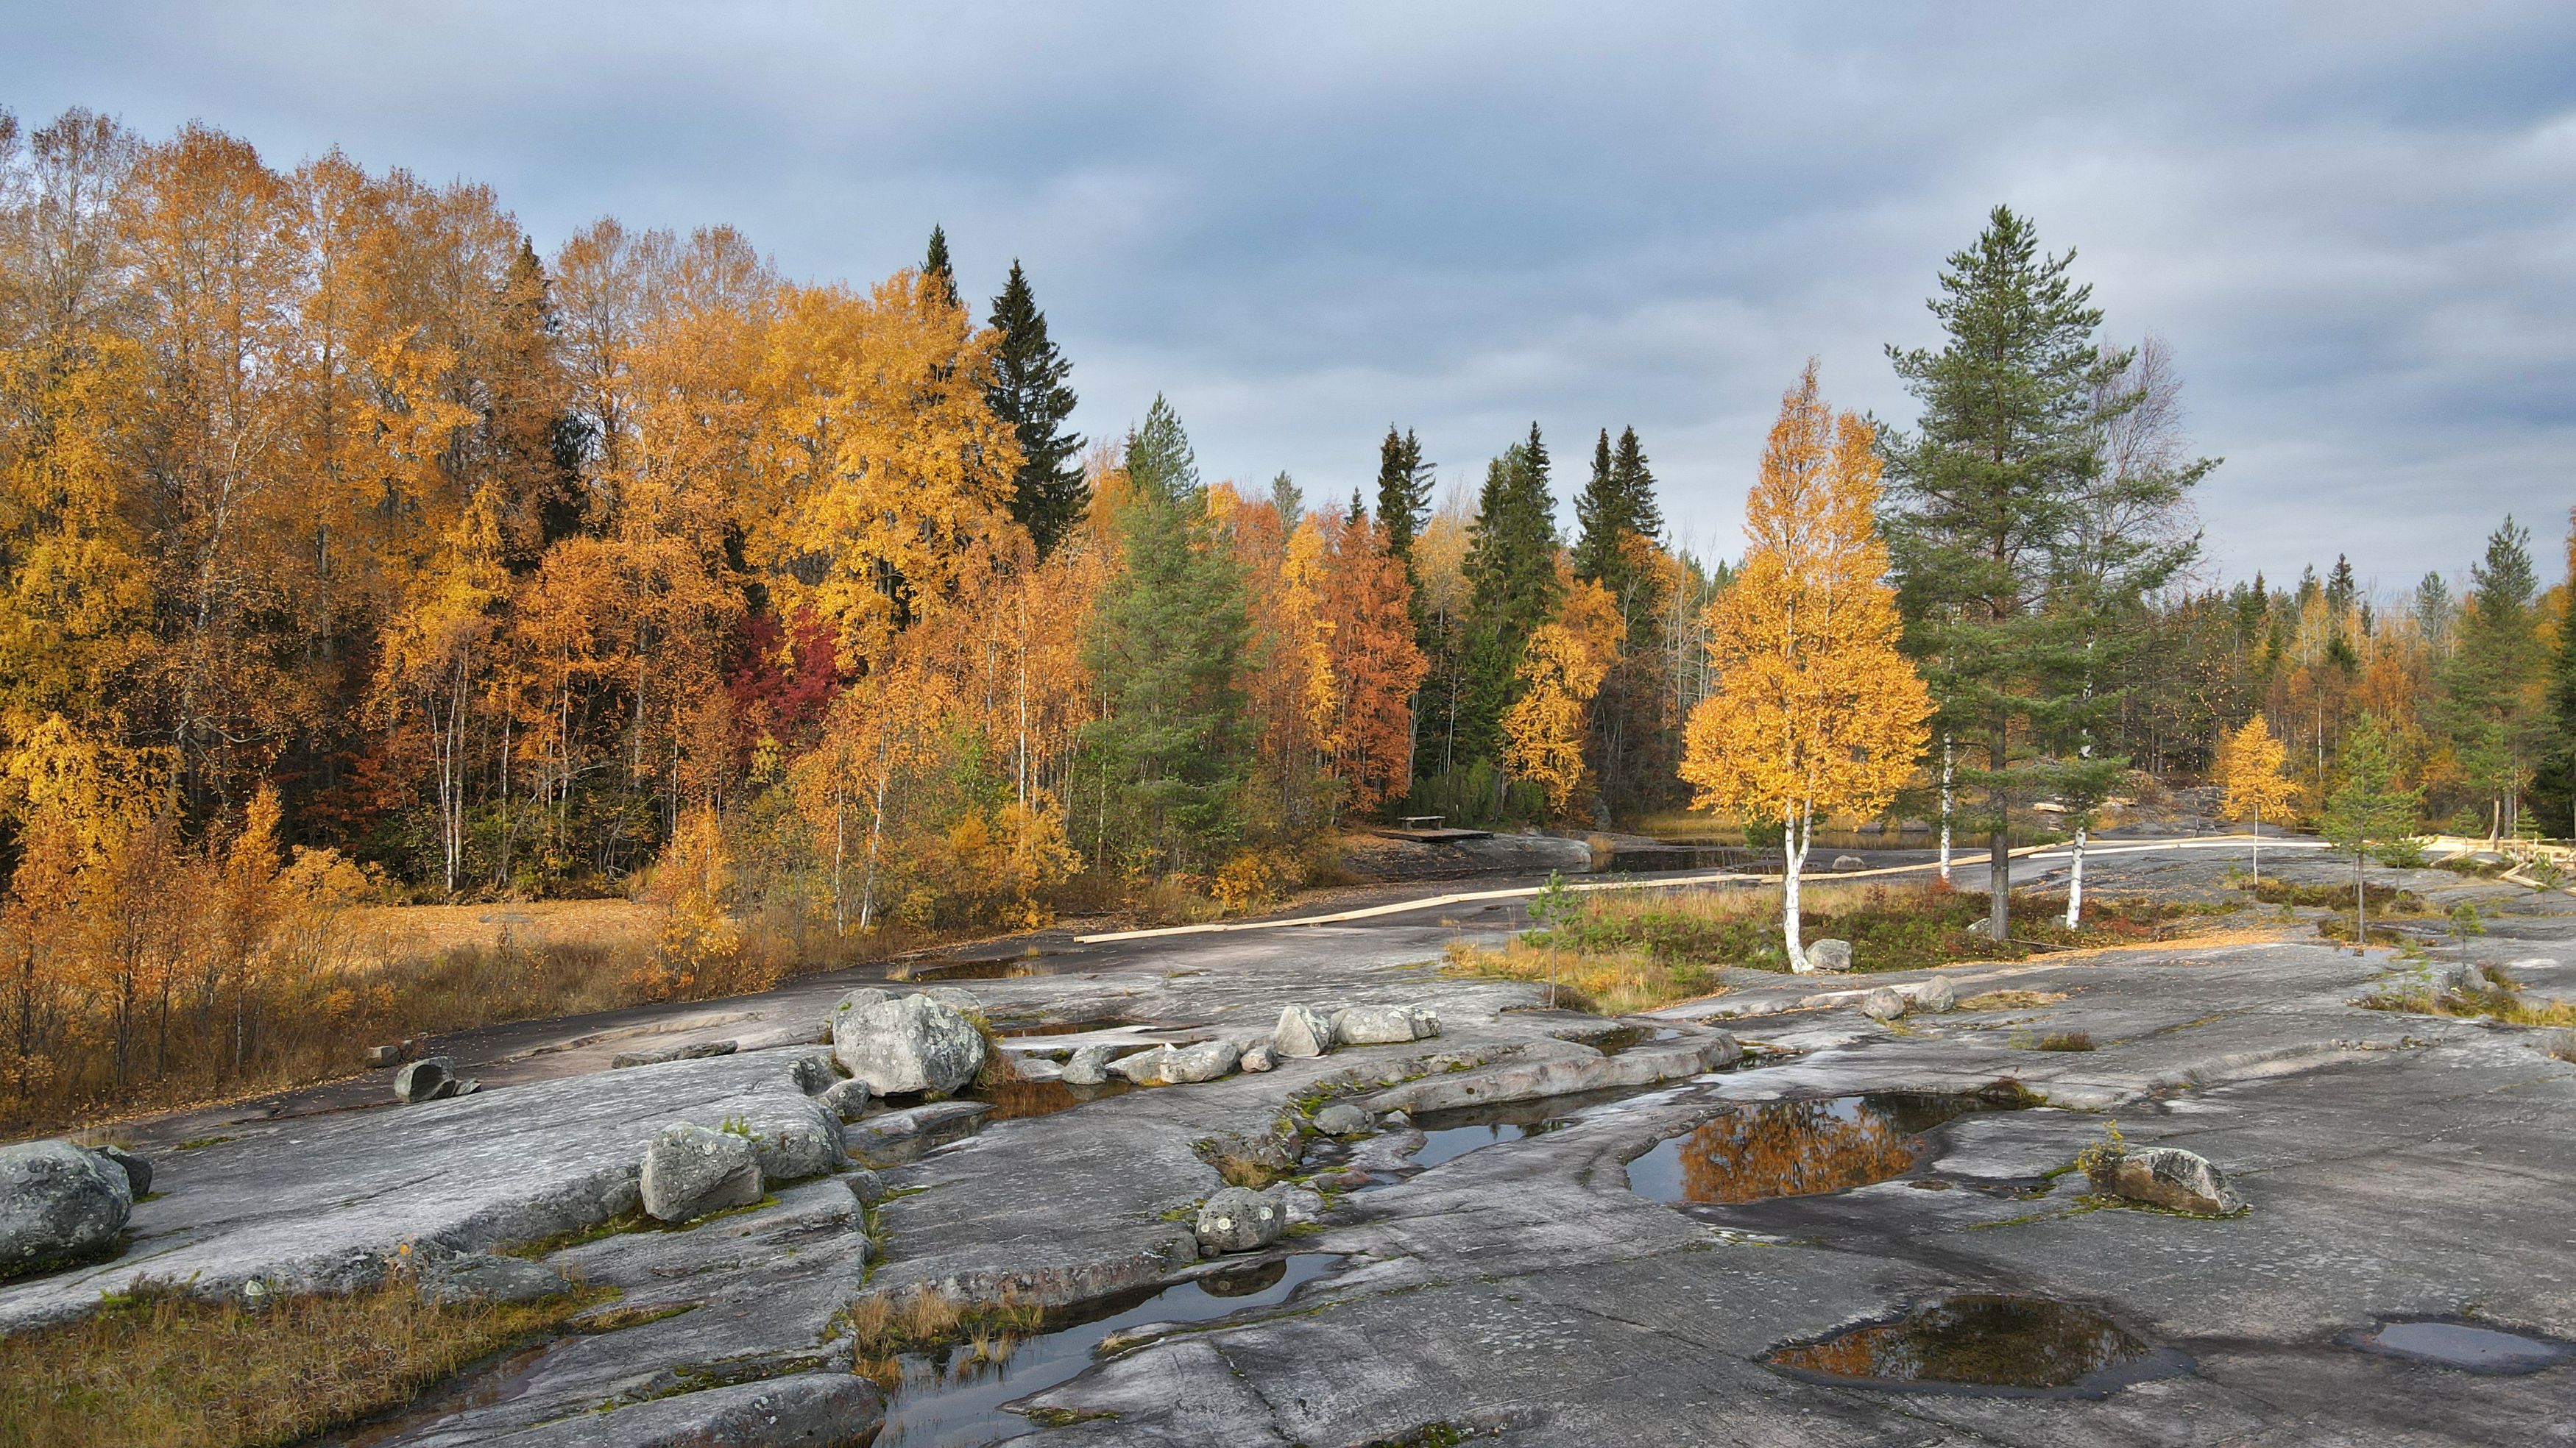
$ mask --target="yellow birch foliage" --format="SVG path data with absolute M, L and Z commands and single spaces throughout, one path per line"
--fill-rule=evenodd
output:
M 1813 362 L 1784 401 L 1746 510 L 1749 551 L 1735 583 L 1705 614 L 1717 687 L 1689 716 L 1681 774 L 1695 789 L 1695 806 L 1724 808 L 1748 819 L 1802 821 L 1839 811 L 1868 815 L 1882 809 L 1911 773 L 1927 742 L 1928 690 L 1896 648 L 1900 628 L 1892 590 L 1882 581 L 1888 558 L 1873 524 L 1880 472 L 1869 424 L 1849 413 L 1834 419 L 1820 396 Z
M 2259 713 L 2226 740 L 2219 768 L 2226 792 L 2223 807 L 2231 819 L 2255 822 L 2285 820 L 2297 796 L 2297 786 L 2284 773 L 2286 746 L 2271 733 L 2267 722 Z
M 1517 672 L 1522 694 L 1503 714 L 1504 766 L 1512 779 L 1539 783 L 1552 813 L 1563 813 L 1590 777 L 1583 753 L 1589 708 L 1617 657 L 1626 629 L 1614 599 L 1597 583 L 1575 579 L 1562 559 L 1558 563 L 1563 601 L 1556 616 L 1532 633 Z

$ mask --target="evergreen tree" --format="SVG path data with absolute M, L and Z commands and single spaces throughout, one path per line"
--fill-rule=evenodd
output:
M 2517 830 L 2524 791 L 2547 748 L 2549 730 L 2545 700 L 2548 659 L 2538 630 L 2537 577 L 2528 548 L 2529 534 L 2509 517 L 2490 537 L 2483 560 L 2472 566 L 2472 602 L 2458 622 L 2456 649 L 2438 674 L 2447 696 L 2441 715 L 2469 781 L 2488 796 L 2490 836 L 2509 836 Z
M 1626 428 L 1614 449 L 1605 428 L 1598 436 L 1590 479 L 1575 506 L 1579 530 L 1572 561 L 1578 577 L 1602 583 L 1617 598 L 1633 585 L 1633 555 L 1625 540 L 1632 535 L 1655 541 L 1662 532 L 1662 520 L 1654 492 L 1654 479 L 1633 428 Z
M 1279 516 L 1282 538 L 1294 532 L 1305 511 L 1302 489 L 1295 483 L 1291 475 L 1284 470 L 1276 474 L 1271 484 L 1270 499 Z
M 2355 867 L 2356 945 L 2366 944 L 2366 862 L 2372 850 L 2412 834 L 2421 798 L 2420 790 L 2400 788 L 2395 760 L 2396 746 L 2389 729 L 2374 715 L 2366 715 L 2345 739 L 2341 754 L 2342 777 L 2324 803 L 2319 819 L 2320 830 L 2333 845 L 2352 854 Z
M 1077 455 L 1084 439 L 1064 427 L 1078 400 L 1068 384 L 1070 365 L 1049 338 L 1046 318 L 1036 305 L 1020 262 L 1014 258 L 1005 288 L 993 301 L 989 324 L 1000 333 L 988 403 L 996 418 L 1012 428 L 1024 459 L 1013 481 L 1010 513 L 1027 529 L 1043 558 L 1082 514 L 1088 504 L 1088 488 Z M 934 234 L 934 256 L 944 263 L 944 239 Z
M 963 307 L 955 279 L 943 228 L 935 224 L 929 239 L 923 269 L 924 279 L 934 285 L 950 307 Z
M 1223 540 L 1214 536 L 1190 447 L 1178 419 L 1159 396 L 1144 423 L 1130 436 L 1127 463 L 1138 497 L 1119 513 L 1123 568 L 1101 597 L 1084 660 L 1105 691 L 1107 709 L 1084 733 L 1106 778 L 1100 832 L 1131 868 L 1146 871 L 1201 869 L 1216 862 L 1241 831 L 1240 795 L 1251 766 L 1240 674 L 1249 628 L 1243 569 Z
M 1428 514 L 1432 481 L 1432 465 L 1424 459 L 1420 443 L 1410 429 L 1400 434 L 1392 424 L 1381 446 L 1381 467 L 1378 477 L 1377 516 L 1387 535 L 1389 552 L 1405 562 L 1409 581 L 1419 585 L 1412 572 L 1412 544 Z
M 1558 543 L 1548 482 L 1549 460 L 1536 423 L 1527 438 L 1490 463 L 1463 568 L 1469 589 L 1466 679 L 1457 728 L 1456 754 L 1465 760 L 1500 760 L 1499 718 L 1516 696 L 1515 679 L 1530 635 L 1553 615 L 1562 589 L 1555 561 Z
M 1888 438 L 1888 535 L 1911 652 L 1921 661 L 1937 705 L 1936 735 L 1955 738 L 1967 759 L 1958 780 L 1983 797 L 1976 818 L 1989 835 L 1991 930 L 1999 938 L 2008 930 L 2010 870 L 2008 823 L 2010 805 L 2035 798 L 2056 784 L 2052 763 L 2022 750 L 2034 727 L 2053 727 L 2079 692 L 2081 636 L 2072 621 L 2050 609 L 2059 545 L 2069 534 L 2095 452 L 2093 395 L 2101 380 L 2102 358 L 2092 338 L 2102 316 L 2068 274 L 2074 253 L 2045 258 L 2028 222 L 1999 205 L 1975 245 L 1948 258 L 1930 308 L 1949 336 L 1940 351 L 1889 349 L 1890 360 L 1924 408 L 1917 431 Z
M 1653 476 L 1632 426 L 1624 429 L 1614 447 L 1605 429 L 1598 435 L 1590 479 L 1576 506 L 1579 529 L 1572 560 L 1577 577 L 1601 584 L 1617 606 L 1624 623 L 1623 644 L 1591 717 L 1591 750 L 1598 763 L 1601 799 L 1614 813 L 1647 807 L 1672 794 L 1678 778 L 1673 769 L 1663 652 L 1664 593 L 1651 549 L 1663 527 Z

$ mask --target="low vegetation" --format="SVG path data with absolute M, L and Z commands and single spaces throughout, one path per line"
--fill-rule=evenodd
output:
M 2007 989 L 1962 998 L 1957 1003 L 1956 1009 L 1967 1012 L 1980 1012 L 2034 1009 L 2060 1003 L 2068 998 L 2065 993 L 2033 990 Z
M 0 1337 L 0 1448 L 134 1448 L 138 1445 L 207 1448 L 287 1443 L 388 1410 L 480 1358 L 544 1334 L 608 1295 L 595 1291 L 533 1305 L 432 1307 L 403 1281 L 362 1293 L 287 1299 L 256 1309 L 197 1301 L 166 1285 L 108 1299 L 100 1310 L 74 1323 Z
M 2096 1045 L 2088 1031 L 2080 1029 L 2051 1032 L 2036 1042 L 2035 1049 L 2050 1052 L 2090 1052 L 2096 1049 Z
M 2493 1020 L 2503 1024 L 2534 1027 L 2576 1028 L 2576 1003 L 2550 1000 L 2534 1002 L 2524 997 L 2522 985 L 2490 967 L 2491 984 L 2484 988 L 2457 986 L 2438 989 L 2429 984 L 2417 982 L 2386 985 L 2361 998 L 2357 1003 L 2368 1009 Z
M 907 1292 L 872 1295 L 850 1306 L 843 1319 L 854 1353 L 853 1372 L 871 1379 L 891 1395 L 905 1377 L 902 1357 L 956 1347 L 965 1350 L 962 1359 L 950 1353 L 949 1371 L 1006 1361 L 1019 1339 L 1039 1329 L 1044 1309 L 1007 1288 L 995 1297 L 971 1301 L 922 1284 Z

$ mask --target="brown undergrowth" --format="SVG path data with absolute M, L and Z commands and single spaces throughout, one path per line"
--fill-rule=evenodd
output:
M 841 1317 L 854 1351 L 853 1373 L 869 1378 L 890 1395 L 903 1384 L 905 1355 L 932 1354 L 951 1347 L 963 1350 L 946 1354 L 945 1371 L 962 1372 L 1006 1360 L 1021 1338 L 1040 1328 L 1044 1309 L 1007 1288 L 992 1298 L 971 1301 L 923 1284 L 903 1293 L 881 1293 L 853 1303 Z
M 612 1294 L 600 1289 L 532 1305 L 429 1306 L 406 1281 L 357 1294 L 286 1299 L 258 1308 L 201 1302 L 163 1285 L 108 1299 L 100 1310 L 76 1322 L 0 1337 L 0 1448 L 160 1448 L 221 1448 L 288 1443 L 393 1408 L 480 1358 L 543 1334 Z

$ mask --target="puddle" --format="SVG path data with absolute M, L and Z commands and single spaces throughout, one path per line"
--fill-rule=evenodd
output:
M 434 1388 L 391 1414 L 318 1439 L 331 1448 L 377 1448 L 470 1410 L 505 1401 L 523 1392 L 542 1359 L 569 1339 L 559 1335 L 536 1344 L 512 1350 L 464 1366 L 446 1387 Z
M 1425 1144 L 1409 1158 L 1415 1166 L 1427 1169 L 1490 1145 L 1519 1140 L 1572 1124 L 1572 1117 L 1559 1117 L 1529 1123 L 1501 1122 L 1485 1125 L 1468 1125 L 1424 1130 Z
M 1309 1253 L 1223 1271 L 1185 1283 L 1094 1300 L 1050 1315 L 1041 1332 L 1018 1343 L 1007 1359 L 997 1365 L 976 1365 L 959 1348 L 938 1362 L 926 1356 L 905 1358 L 905 1375 L 875 1448 L 962 1448 L 990 1443 L 1031 1431 L 1029 1420 L 1001 1406 L 1068 1380 L 1092 1365 L 1094 1351 L 1105 1339 L 1124 1330 L 1155 1323 L 1201 1323 L 1282 1302 L 1299 1288 L 1340 1265 L 1339 1255 Z
M 1770 1354 L 1769 1364 L 1799 1377 L 1842 1385 L 2012 1396 L 2102 1397 L 2130 1383 L 2190 1371 L 2190 1361 L 2177 1351 L 2159 1348 L 2095 1309 L 2046 1298 L 2000 1294 L 1959 1294 L 1918 1309 L 1895 1321 L 1861 1326 L 1817 1343 L 1789 1345 Z
M 2365 1351 L 2481 1373 L 2503 1375 L 2533 1373 L 2576 1357 L 2576 1346 L 2498 1329 L 2440 1320 L 2390 1322 L 2373 1332 L 2348 1336 L 2344 1342 Z
M 1123 1093 L 1131 1086 L 1120 1078 L 1089 1086 L 1071 1086 L 1059 1080 L 1041 1081 L 1014 1079 L 988 1089 L 976 1088 L 967 1093 L 967 1098 L 991 1103 L 993 1110 L 983 1119 L 986 1123 L 1049 1115 L 1095 1100 Z
M 2005 1102 L 1975 1094 L 1887 1094 L 1745 1103 L 1683 1135 L 1667 1139 L 1627 1165 L 1632 1190 L 1658 1201 L 1701 1204 L 1737 1204 L 1838 1192 L 1910 1175 L 1927 1159 L 1927 1133 L 1962 1114 L 2005 1107 Z

